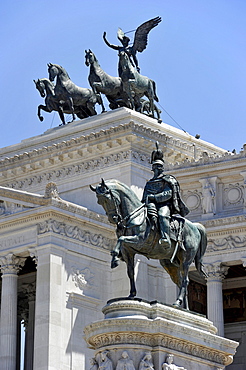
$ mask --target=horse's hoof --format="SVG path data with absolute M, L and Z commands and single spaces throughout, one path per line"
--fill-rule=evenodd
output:
M 181 300 L 178 299 L 178 301 L 177 299 L 175 303 L 173 303 L 174 308 L 175 307 L 176 307 L 180 308 L 182 304 Z
M 136 293 L 129 293 L 131 294 L 127 297 L 130 298 L 134 298 L 136 295 Z
M 43 117 L 39 117 L 39 118 L 41 122 L 45 119 Z
M 112 259 L 111 263 L 111 267 L 112 269 L 118 267 L 119 263 L 119 259 L 117 258 L 113 258 L 115 259 Z

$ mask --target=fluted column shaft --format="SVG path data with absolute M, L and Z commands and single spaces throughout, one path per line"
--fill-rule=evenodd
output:
M 17 274 L 21 266 L 25 263 L 19 259 L 12 254 L 8 254 L 8 255 L 4 257 L 0 257 L 0 261 L 2 276 L 1 310 L 0 353 L 0 357 L 1 369 L 8 370 L 16 370 L 16 360 L 17 338 L 17 281 L 18 277 Z
M 211 320 L 218 330 L 218 335 L 224 337 L 224 325 L 223 304 L 223 300 L 222 283 L 225 276 L 229 268 L 225 266 L 221 266 L 221 262 L 217 263 L 206 265 L 205 269 L 208 276 L 207 281 L 207 309 L 208 319 Z
M 34 345 L 34 328 L 35 306 L 35 287 L 36 289 L 35 283 L 30 283 L 32 284 L 24 284 L 23 287 L 23 291 L 27 294 L 28 298 L 28 304 L 29 308 L 28 313 L 28 320 L 26 324 L 25 348 L 24 365 L 24 370 L 33 370 Z

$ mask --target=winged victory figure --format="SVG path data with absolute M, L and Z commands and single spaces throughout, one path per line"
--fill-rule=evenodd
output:
M 148 40 L 148 35 L 151 29 L 157 26 L 161 21 L 161 17 L 158 16 L 150 20 L 143 23 L 137 28 L 135 33 L 133 45 L 129 45 L 131 39 L 125 35 L 121 28 L 118 29 L 117 36 L 120 41 L 123 44 L 119 46 L 110 44 L 106 38 L 106 31 L 103 35 L 103 38 L 106 44 L 111 48 L 118 51 L 125 51 L 128 55 L 132 65 L 136 68 L 139 73 L 140 69 L 138 65 L 137 55 L 136 57 L 137 52 L 141 52 L 146 49 Z M 119 70 L 119 72 L 119 77 L 121 74 Z

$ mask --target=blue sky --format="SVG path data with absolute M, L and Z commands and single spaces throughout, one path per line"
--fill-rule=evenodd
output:
M 162 16 L 162 22 L 150 32 L 148 47 L 144 52 L 138 54 L 141 73 L 156 81 L 158 98 L 163 109 L 162 120 L 171 125 L 183 129 L 192 135 L 200 134 L 202 139 L 228 150 L 239 150 L 246 141 L 246 21 L 246 0 L 141 0 L 119 2 L 106 0 L 100 1 L 66 0 L 9 0 L 1 2 L 0 7 L 1 58 L 0 63 L 0 120 L 1 128 L 0 147 L 17 143 L 24 139 L 41 134 L 51 127 L 58 126 L 60 122 L 57 113 L 44 113 L 45 121 L 39 122 L 37 115 L 37 105 L 44 103 L 33 83 L 33 79 L 47 77 L 47 62 L 61 64 L 68 72 L 73 82 L 82 87 L 88 87 L 88 69 L 84 62 L 84 50 L 90 48 L 96 55 L 103 69 L 113 76 L 117 76 L 117 52 L 107 47 L 102 40 L 103 31 L 107 31 L 108 40 L 112 43 L 118 43 L 116 35 L 119 26 L 126 32 L 134 29 L 145 21 L 156 16 Z M 169 116 L 174 118 L 178 125 Z

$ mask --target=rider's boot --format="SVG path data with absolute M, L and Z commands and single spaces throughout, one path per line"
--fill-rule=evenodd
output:
M 167 217 L 159 217 L 159 221 L 161 234 L 161 238 L 158 243 L 166 247 L 164 248 L 169 248 L 171 247 L 170 232 L 170 225 L 169 218 Z
M 111 261 L 111 267 L 112 269 L 115 268 L 119 265 L 120 261 L 120 260 L 118 256 L 119 255 L 118 252 L 114 251 L 111 251 L 112 260 Z

